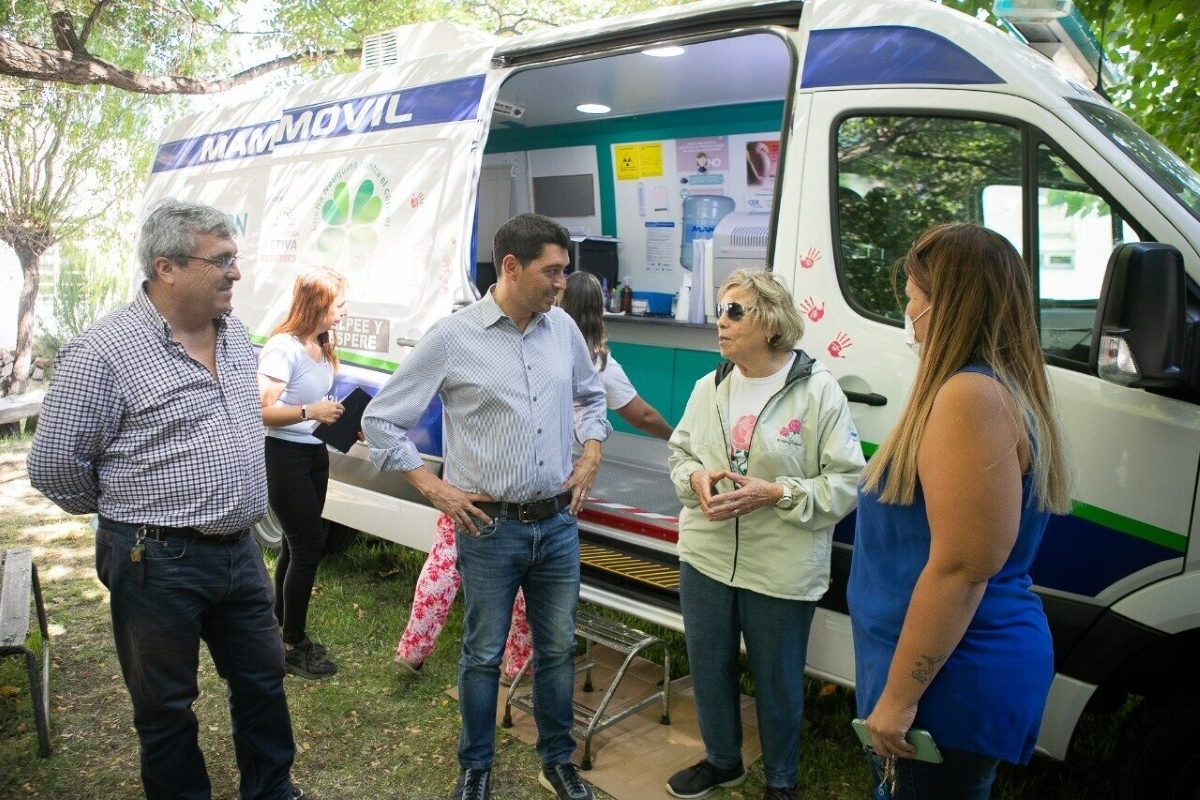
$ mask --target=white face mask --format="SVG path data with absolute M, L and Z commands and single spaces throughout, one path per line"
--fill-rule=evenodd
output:
M 915 321 L 918 320 L 931 310 L 931 306 L 929 306 L 914 319 L 905 314 L 904 319 L 905 343 L 919 359 L 920 355 L 921 343 L 916 340 L 915 333 Z

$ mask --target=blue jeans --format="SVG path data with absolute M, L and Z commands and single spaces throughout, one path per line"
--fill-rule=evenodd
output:
M 283 800 L 291 798 L 290 770 L 295 752 L 284 686 L 284 653 L 277 623 L 273 615 L 271 591 L 259 548 L 249 533 L 233 544 L 182 539 L 161 542 L 146 538 L 142 560 L 134 562 L 130 555 L 137 538 L 137 526 L 102 519 L 96 538 L 96 568 L 99 579 L 110 590 L 112 623 L 117 652 L 131 699 L 141 752 L 141 778 L 149 800 L 209 800 L 211 787 L 197 737 L 197 721 L 192 706 L 198 695 L 197 675 L 200 640 L 206 642 L 218 672 L 227 684 L 235 754 L 240 774 L 240 797 L 246 800 Z
M 524 523 L 511 519 L 493 518 L 493 525 L 481 527 L 479 537 L 460 527 L 456 530 L 457 568 L 461 575 L 465 606 L 464 630 L 458 677 L 462 724 L 458 754 L 461 769 L 489 769 L 493 761 L 500 664 L 518 587 L 523 587 L 533 644 L 533 687 L 534 717 L 538 732 L 537 751 L 544 765 L 567 763 L 576 745 L 572 737 L 575 639 L 574 635 L 580 576 L 577 518 L 565 511 L 537 522 Z
M 731 586 L 707 577 L 683 561 L 680 565 L 680 598 L 698 722 L 708 761 L 720 769 L 732 769 L 741 761 L 742 735 L 738 658 L 743 637 L 756 693 L 755 700 L 766 785 L 770 787 L 791 787 L 797 784 L 804 695 L 804 671 L 807 643 L 816 604 L 810 601 L 786 600 Z
M 944 759 L 941 764 L 897 758 L 895 769 L 895 793 L 879 788 L 884 776 L 885 760 L 869 751 L 867 757 L 872 773 L 876 797 L 898 800 L 987 800 L 996 775 L 998 759 L 964 750 L 944 747 L 939 749 Z

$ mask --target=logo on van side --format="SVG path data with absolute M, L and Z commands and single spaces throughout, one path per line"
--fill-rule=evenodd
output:
M 333 257 L 357 258 L 369 255 L 377 248 L 379 237 L 378 227 L 388 225 L 389 217 L 385 212 L 391 198 L 387 178 L 377 165 L 365 162 L 354 162 L 343 167 L 326 185 L 315 210 L 318 250 Z

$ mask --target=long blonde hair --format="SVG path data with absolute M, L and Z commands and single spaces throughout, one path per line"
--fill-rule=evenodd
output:
M 1033 492 L 1039 509 L 1062 513 L 1070 510 L 1070 479 L 1060 427 L 1050 396 L 1027 268 L 1014 247 L 1001 235 L 971 222 L 937 225 L 920 236 L 903 260 L 903 272 L 930 300 L 929 322 L 911 395 L 896 424 L 868 464 L 863 477 L 864 490 L 876 492 L 887 477 L 879 501 L 906 505 L 914 501 L 917 482 L 917 456 L 924 429 L 940 388 L 956 373 L 971 363 L 990 367 L 999 381 L 1008 388 L 1035 444 L 1032 453 Z
M 326 315 L 336 301 L 338 294 L 344 290 L 347 282 L 341 273 L 329 267 L 319 266 L 307 269 L 298 276 L 294 285 L 292 303 L 287 317 L 274 329 L 273 334 L 286 333 L 302 339 L 317 333 L 317 341 L 324 357 L 336 371 L 339 364 L 333 339 L 329 332 L 320 330 Z

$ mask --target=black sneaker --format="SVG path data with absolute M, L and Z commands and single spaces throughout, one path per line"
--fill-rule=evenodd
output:
M 338 669 L 336 664 L 328 659 L 325 653 L 309 639 L 305 637 L 303 641 L 285 652 L 285 671 L 291 674 L 310 679 L 317 679 L 327 677 L 336 673 Z
M 490 769 L 462 769 L 460 773 L 453 795 L 453 800 L 490 800 L 491 796 L 490 785 Z
M 568 762 L 544 767 L 539 774 L 539 782 L 541 786 L 551 792 L 555 793 L 559 800 L 594 800 L 594 794 L 590 785 L 580 778 L 577 767 L 572 763 Z
M 693 766 L 678 772 L 668 780 L 667 789 L 670 794 L 679 798 L 698 798 L 706 795 L 717 787 L 738 787 L 747 779 L 747 773 L 741 761 L 732 769 L 720 769 L 705 759 Z
M 297 785 L 293 782 L 292 789 L 291 800 L 302 800 L 305 796 L 303 790 Z
M 795 786 L 790 787 L 765 787 L 762 800 L 797 800 L 797 791 Z

